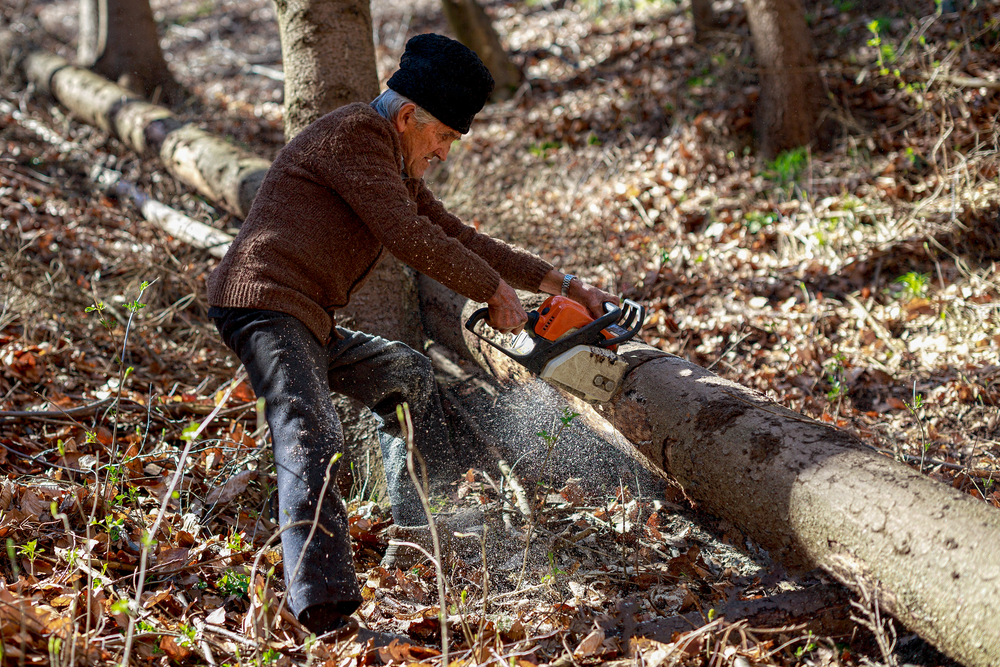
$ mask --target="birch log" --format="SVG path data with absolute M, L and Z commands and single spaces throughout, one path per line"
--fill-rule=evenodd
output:
M 823 569 L 848 588 L 876 596 L 881 607 L 948 655 L 970 667 L 1000 666 L 1000 622 L 995 611 L 1000 605 L 1000 512 L 870 449 L 851 434 L 785 409 L 760 393 L 723 379 L 696 365 L 643 344 L 631 343 L 618 349 L 631 367 L 621 389 L 609 403 L 594 407 L 569 397 L 576 411 L 585 412 L 591 425 L 603 421 L 621 435 L 614 441 L 655 472 L 673 477 L 701 508 L 729 521 L 770 551 L 771 555 L 793 570 Z M 516 363 L 466 333 L 466 352 L 501 381 L 516 382 L 528 373 Z
M 142 101 L 125 89 L 88 70 L 74 66 L 59 56 L 35 49 L 26 56 L 23 67 L 27 79 L 40 89 L 49 93 L 81 120 L 111 133 L 142 156 L 157 155 L 171 174 L 240 218 L 244 218 L 271 162 L 252 155 L 222 139 L 191 125 L 184 123 L 167 109 Z

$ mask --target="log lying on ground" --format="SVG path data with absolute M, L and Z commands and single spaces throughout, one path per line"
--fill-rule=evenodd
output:
M 270 163 L 192 125 L 185 124 L 165 108 L 144 102 L 125 89 L 88 70 L 74 66 L 59 56 L 43 51 L 36 50 L 28 53 L 23 62 L 23 69 L 27 79 L 40 89 L 49 93 L 81 120 L 111 133 L 141 155 L 159 157 L 171 174 L 238 217 L 245 217 Z
M 225 256 L 233 239 L 229 234 L 187 216 L 141 193 L 133 184 L 118 181 L 112 189 L 112 193 L 120 198 L 130 198 L 142 213 L 145 219 L 175 238 L 196 248 L 203 249 L 215 257 L 220 259 Z
M 586 411 L 593 423 L 604 419 L 622 435 L 615 441 L 652 469 L 677 479 L 689 497 L 707 511 L 728 520 L 767 549 L 790 569 L 801 571 L 819 567 L 866 599 L 873 595 L 881 607 L 946 654 L 971 667 L 1000 666 L 1000 625 L 995 618 L 1000 599 L 1000 512 L 868 448 L 853 435 L 798 414 L 771 401 L 763 394 L 723 379 L 687 361 L 645 345 L 632 343 L 618 349 L 631 367 L 621 390 L 611 402 L 595 408 L 574 400 L 577 411 Z M 500 380 L 517 382 L 528 376 L 524 368 L 467 333 L 464 351 Z M 473 311 L 470 303 L 462 319 Z

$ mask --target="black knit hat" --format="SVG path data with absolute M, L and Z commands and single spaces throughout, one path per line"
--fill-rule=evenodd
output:
M 463 134 L 468 132 L 475 114 L 482 109 L 494 89 L 494 81 L 487 68 L 473 51 L 459 42 L 438 34 L 421 34 L 410 39 L 400 60 L 400 66 L 387 83 L 388 87 L 419 105 L 444 124 Z

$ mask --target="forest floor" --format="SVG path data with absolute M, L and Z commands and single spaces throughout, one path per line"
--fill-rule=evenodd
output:
M 498 0 L 486 5 L 528 81 L 510 101 L 489 106 L 428 181 L 454 211 L 484 231 L 536 251 L 555 264 L 649 306 L 644 341 L 761 391 L 794 410 L 852 431 L 873 447 L 998 508 L 1000 503 L 1000 227 L 998 173 L 1000 4 L 806 1 L 827 101 L 823 118 L 830 141 L 766 161 L 754 155 L 751 117 L 759 90 L 741 3 L 716 1 L 720 29 L 696 44 L 689 13 L 669 2 Z M 423 660 L 440 664 L 440 628 L 434 567 L 389 572 L 379 567 L 388 522 L 361 479 L 348 493 L 358 575 L 367 600 L 358 615 L 370 628 L 409 635 L 421 648 L 383 648 L 315 641 L 286 618 L 259 642 L 251 611 L 280 616 L 282 561 L 273 541 L 273 468 L 252 392 L 234 381 L 238 363 L 219 341 L 208 318 L 203 283 L 217 261 L 146 225 L 137 210 L 103 195 L 91 178 L 95 168 L 113 169 L 164 203 L 225 230 L 239 222 L 98 130 L 81 124 L 5 71 L 0 94 L 0 290 L 0 539 L 7 545 L 0 569 L 0 646 L 5 664 L 110 664 L 121 660 L 145 537 L 153 531 L 153 558 L 146 566 L 132 658 L 140 663 L 331 665 Z M 591 483 L 570 421 L 548 460 L 543 429 L 527 419 L 520 429 L 490 428 L 524 463 L 517 469 L 541 502 L 536 525 L 493 523 L 483 546 L 460 549 L 447 569 L 451 659 L 474 663 L 582 665 L 627 660 L 649 665 L 764 665 L 953 664 L 891 621 L 873 622 L 871 607 L 852 607 L 817 575 L 789 576 L 733 527 L 700 514 L 674 489 L 618 462 L 604 487 Z M 172 71 L 192 95 L 178 114 L 269 159 L 283 146 L 281 56 L 273 6 L 266 0 L 152 0 Z M 390 76 L 409 35 L 446 30 L 437 3 L 373 2 L 380 81 Z M 5 2 L 0 23 L 71 59 L 74 51 L 77 1 Z M 498 518 L 508 487 L 493 467 L 483 464 L 450 483 L 435 501 L 445 513 L 475 506 Z M 504 398 L 558 428 L 559 409 L 538 389 Z M 736 610 L 741 603 L 800 595 L 772 624 Z M 193 443 L 179 488 L 168 496 L 180 450 Z M 878 649 L 896 635 L 895 651 Z

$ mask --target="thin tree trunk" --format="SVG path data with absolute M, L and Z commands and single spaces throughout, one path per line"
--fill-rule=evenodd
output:
M 379 94 L 379 87 L 376 68 L 369 0 L 276 0 L 285 79 L 285 111 L 284 126 L 286 142 L 315 120 L 341 106 L 355 102 L 370 102 Z
M 501 44 L 500 39 L 489 17 L 476 0 L 442 0 L 442 9 L 449 26 L 458 40 L 477 54 L 489 70 L 496 83 L 492 99 L 497 102 L 509 99 L 521 84 L 523 78 L 520 70 L 511 60 Z
M 772 158 L 782 151 L 809 144 L 815 135 L 818 108 L 822 101 L 817 68 L 811 49 L 811 42 L 801 0 L 748 0 L 745 4 L 757 64 L 760 70 L 761 90 L 755 120 L 760 151 L 765 157 Z
M 704 39 L 707 33 L 715 29 L 716 25 L 716 20 L 713 11 L 712 0 L 691 0 L 692 12 L 696 36 L 696 40 L 700 40 Z
M 78 64 L 150 99 L 177 102 L 183 91 L 169 71 L 160 48 L 156 25 L 148 0 L 80 0 L 79 13 Z
M 625 437 L 611 438 L 652 471 L 673 477 L 702 509 L 726 519 L 760 544 L 790 569 L 801 571 L 819 567 L 866 599 L 873 595 L 881 606 L 909 628 L 963 664 L 979 667 L 1000 665 L 1000 641 L 995 610 L 1000 601 L 1000 512 L 866 447 L 854 436 L 781 407 L 760 393 L 728 381 L 682 359 L 634 342 L 618 349 L 632 367 L 620 392 L 609 403 L 593 407 L 568 396 L 575 411 L 584 413 L 590 426 L 602 421 Z M 524 368 L 467 333 L 465 352 L 501 381 L 518 382 L 528 377 Z M 470 303 L 462 317 L 473 312 Z

